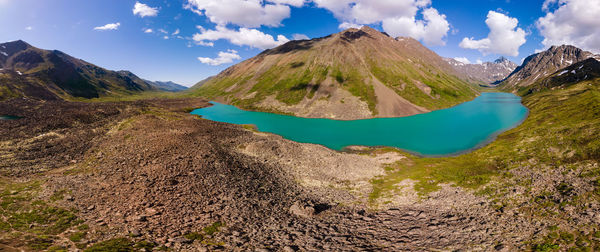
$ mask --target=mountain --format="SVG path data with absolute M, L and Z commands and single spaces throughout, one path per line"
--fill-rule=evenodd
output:
M 146 82 L 156 87 L 160 90 L 163 91 L 172 92 L 176 92 L 183 91 L 188 89 L 188 87 L 181 85 L 171 81 L 155 81 L 143 80 Z
M 546 90 L 564 89 L 581 82 L 600 78 L 600 61 L 596 58 L 592 57 L 571 65 L 565 68 L 561 69 L 529 86 L 520 90 L 520 95 L 526 95 Z
M 477 93 L 475 88 L 459 78 L 457 72 L 438 55 L 413 39 L 400 37 L 395 39 L 367 26 L 360 29 L 350 29 L 325 37 L 309 40 L 291 41 L 278 47 L 265 51 L 254 57 L 227 69 L 201 85 L 192 87 L 190 93 L 221 102 L 232 104 L 245 109 L 293 114 L 299 116 L 317 118 L 356 119 L 378 117 L 408 116 L 448 107 L 474 98 Z
M 539 53 L 534 54 L 526 58 L 521 66 L 520 66 L 504 80 L 501 83 L 501 87 L 506 90 L 515 91 L 521 88 L 531 85 L 537 81 L 546 77 L 557 71 L 573 64 L 587 59 L 593 56 L 593 54 L 589 52 L 570 45 L 564 45 L 560 46 L 553 46 L 547 50 Z
M 505 78 L 517 68 L 517 65 L 513 62 L 503 57 L 501 57 L 493 62 L 486 62 L 479 64 L 467 64 L 463 63 L 451 58 L 444 58 L 449 64 L 453 66 L 455 70 L 465 76 L 466 79 L 472 82 L 479 82 L 487 84 L 492 84 L 502 80 Z
M 17 41 L 0 44 L 0 92 L 0 100 L 12 97 L 27 97 L 43 99 L 94 98 L 111 95 L 125 95 L 145 91 L 158 90 L 158 88 L 148 83 L 131 73 L 126 71 L 116 72 L 99 67 L 56 50 L 43 50 L 32 46 L 23 41 Z

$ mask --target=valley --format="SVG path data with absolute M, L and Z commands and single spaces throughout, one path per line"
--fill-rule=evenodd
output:
M 290 41 L 235 65 L 187 90 L 171 82 L 147 82 L 129 71 L 109 71 L 57 51 L 40 50 L 22 41 L 2 44 L 7 52 L 0 60 L 0 156 L 0 251 L 328 251 L 351 250 L 378 251 L 587 251 L 600 249 L 600 64 L 595 56 L 573 46 L 555 46 L 531 56 L 512 72 L 498 75 L 495 68 L 483 75 L 468 74 L 484 65 L 457 68 L 413 39 L 391 36 L 368 27 L 350 29 L 319 39 Z M 408 139 L 434 150 L 431 156 L 415 155 L 393 141 Z M 356 127 L 355 123 L 399 121 L 400 126 L 375 123 L 345 134 L 343 130 Z M 265 115 L 266 119 L 249 126 L 246 115 Z M 327 127 L 314 122 L 334 125 L 320 135 L 310 131 Z M 501 60 L 494 64 L 507 71 L 512 62 Z M 281 133 L 282 129 L 292 130 L 303 140 Z M 285 124 L 277 124 L 275 118 L 285 118 Z M 415 118 L 435 118 L 414 123 Z M 445 145 L 435 141 L 446 136 Z M 410 127 L 421 128 L 425 131 L 410 131 Z M 365 142 L 353 143 L 362 136 Z

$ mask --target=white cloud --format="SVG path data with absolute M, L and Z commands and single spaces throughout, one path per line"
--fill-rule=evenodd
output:
M 176 31 L 171 34 L 173 35 L 178 35 L 180 33 L 180 29 L 176 29 Z
M 520 47 L 526 42 L 526 32 L 520 28 L 518 28 L 518 20 L 501 13 L 493 11 L 489 11 L 486 21 L 485 21 L 490 30 L 487 38 L 476 40 L 472 37 L 463 39 L 459 46 L 468 49 L 474 49 L 478 50 L 485 55 L 492 53 L 513 56 L 518 56 Z
M 162 29 L 160 29 L 157 31 L 164 34 L 168 34 L 169 32 L 161 28 Z
M 454 60 L 458 61 L 465 64 L 471 64 L 471 62 L 465 57 L 455 57 Z
M 133 14 L 142 17 L 153 17 L 158 15 L 158 8 L 154 8 L 142 3 L 136 1 L 135 6 L 134 4 Z
M 366 24 L 381 24 L 384 31 L 393 36 L 409 36 L 421 40 L 430 45 L 441 45 L 445 44 L 444 39 L 450 29 L 450 26 L 445 15 L 439 13 L 436 9 L 432 8 L 430 0 L 313 0 L 318 7 L 327 9 L 333 13 L 336 17 L 342 21 L 339 29 L 356 28 Z M 423 19 L 416 19 L 419 13 L 423 15 Z
M 206 64 L 214 66 L 231 63 L 235 60 L 238 60 L 242 58 L 239 56 L 237 51 L 233 50 L 227 50 L 227 52 L 222 51 L 218 53 L 218 57 L 216 58 L 198 57 L 198 60 L 203 63 Z
M 537 20 L 536 25 L 544 39 L 542 43 L 546 48 L 555 45 L 570 44 L 596 53 L 600 53 L 600 0 L 555 0 L 549 2 L 557 4 L 557 8 L 552 12 L 546 8 L 546 15 Z
M 167 35 L 163 36 L 164 41 L 165 40 L 168 40 L 169 38 L 169 36 L 165 36 Z
M 147 28 L 149 29 L 144 30 L 144 33 L 153 33 L 153 30 L 151 28 Z
M 476 62 L 476 64 L 483 64 L 483 61 L 481 59 L 477 59 Z
M 228 24 L 233 24 L 248 28 L 255 28 L 264 25 L 274 27 L 280 26 L 282 20 L 290 17 L 291 8 L 287 4 L 298 4 L 298 0 L 274 0 L 269 3 L 265 3 L 261 0 L 189 0 L 185 7 L 200 15 L 208 17 L 210 21 L 220 26 L 224 26 Z
M 264 33 L 256 29 L 241 28 L 238 30 L 232 30 L 222 26 L 217 26 L 215 30 L 207 30 L 200 26 L 197 27 L 201 30 L 201 33 L 194 34 L 193 39 L 199 45 L 208 45 L 212 46 L 211 42 L 222 39 L 227 40 L 234 45 L 243 46 L 249 46 L 254 48 L 265 49 L 273 48 L 289 41 L 284 35 L 278 35 L 276 40 L 270 35 Z
M 303 34 L 293 34 L 292 36 L 293 40 L 308 40 L 310 39 L 307 35 Z
M 278 4 L 285 4 L 290 5 L 296 7 L 302 7 L 305 3 L 307 1 L 303 0 L 268 0 L 268 2 L 270 2 Z
M 26 29 L 25 30 L 29 31 L 33 30 L 33 27 L 32 26 L 28 26 L 24 28 Z
M 444 36 L 445 38 L 449 30 L 449 25 L 444 14 L 440 15 L 436 9 L 432 8 L 429 8 L 422 11 L 424 20 L 415 20 L 415 17 L 404 17 L 387 19 L 383 21 L 382 26 L 386 32 L 395 37 L 400 36 L 408 36 L 420 40 L 429 45 L 445 45 Z
M 559 2 L 557 1 L 559 0 L 546 0 L 543 2 L 542 9 L 543 11 L 547 11 L 551 6 Z
M 102 30 L 100 31 L 109 30 L 117 30 L 120 25 L 120 23 L 116 22 L 118 23 L 110 23 L 103 26 L 95 27 L 94 30 Z
M 357 24 L 349 22 L 342 22 L 338 27 L 339 29 L 344 30 L 351 28 L 354 28 L 359 29 L 364 25 L 358 24 Z

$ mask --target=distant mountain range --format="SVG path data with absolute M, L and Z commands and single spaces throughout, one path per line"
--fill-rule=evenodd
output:
M 263 52 L 257 56 L 229 68 L 212 78 L 192 88 L 194 94 L 241 107 L 246 109 L 287 113 L 305 117 L 316 117 L 346 119 L 405 116 L 417 114 L 448 107 L 474 98 L 478 93 L 475 87 L 460 78 L 460 74 L 441 57 L 412 38 L 392 38 L 386 34 L 365 26 L 360 29 L 350 29 L 326 37 L 309 40 L 291 41 L 283 45 Z
M 176 92 L 183 91 L 188 89 L 187 87 L 173 82 L 171 81 L 157 81 L 143 80 L 146 82 L 156 87 L 160 90 L 170 92 Z
M 149 82 L 141 79 L 131 72 L 125 71 L 111 71 L 73 57 L 57 50 L 44 50 L 34 47 L 23 41 L 17 41 L 0 44 L 0 100 L 15 97 L 27 97 L 39 99 L 97 98 L 102 96 L 127 95 L 147 91 L 158 91 L 162 90 L 171 91 L 182 90 L 180 86 L 161 83 Z
M 455 70 L 462 74 L 469 81 L 477 83 L 490 84 L 496 83 L 504 79 L 516 69 L 518 65 L 507 59 L 503 57 L 501 57 L 493 62 L 486 62 L 479 64 L 466 64 L 451 58 L 444 58 L 447 62 L 453 66 Z

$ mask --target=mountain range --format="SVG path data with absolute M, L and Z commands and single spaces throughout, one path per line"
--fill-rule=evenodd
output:
M 471 82 L 486 84 L 495 84 L 504 79 L 516 69 L 518 65 L 504 57 L 501 57 L 493 62 L 486 62 L 479 64 L 467 64 L 456 60 L 451 58 L 444 58 L 447 62 L 453 66 L 455 70 L 463 75 L 465 79 Z
M 193 94 L 252 110 L 272 111 L 306 117 L 346 119 L 357 119 L 377 117 L 408 116 L 448 107 L 474 98 L 478 92 L 476 88 L 460 78 L 460 74 L 441 57 L 414 39 L 405 37 L 393 38 L 386 34 L 366 26 L 360 29 L 353 28 L 325 37 L 309 40 L 291 41 L 278 47 L 265 51 L 254 57 L 227 69 L 208 81 L 192 88 Z
M 0 44 L 0 84 L 0 99 L 6 99 L 12 97 L 25 97 L 45 99 L 98 98 L 103 96 L 128 95 L 145 91 L 158 91 L 162 90 L 171 91 L 183 90 L 181 86 L 170 83 L 162 83 L 145 81 L 129 71 L 111 71 L 73 57 L 57 50 L 44 50 L 34 47 L 23 41 L 19 40 L 11 42 Z

